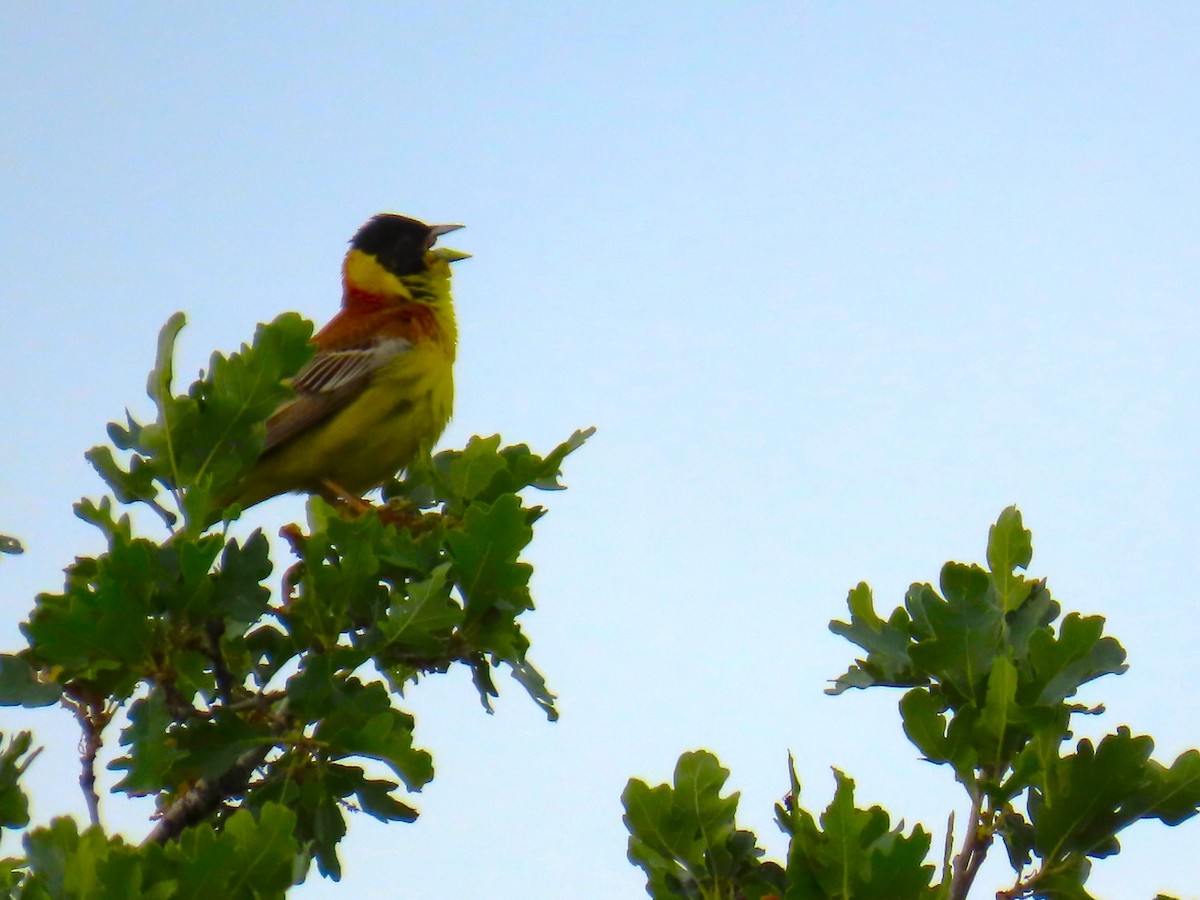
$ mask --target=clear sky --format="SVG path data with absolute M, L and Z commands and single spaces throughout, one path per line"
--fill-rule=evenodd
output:
M 408 702 L 438 769 L 416 825 L 385 827 L 358 815 L 343 846 L 344 889 L 313 876 L 296 896 L 563 898 L 642 897 L 642 874 L 627 863 L 619 797 L 627 777 L 666 780 L 680 751 L 708 747 L 731 769 L 744 823 L 782 855 L 769 808 L 787 789 L 786 752 L 794 752 L 809 805 L 828 802 L 834 765 L 858 780 L 858 797 L 941 834 L 960 793 L 948 772 L 917 760 L 888 691 L 823 696 L 856 649 L 826 630 L 862 578 L 890 610 L 911 581 L 934 580 L 945 559 L 982 560 L 988 524 L 1015 502 L 1034 533 L 1034 565 L 1067 609 L 1102 614 L 1129 652 L 1130 672 L 1094 684 L 1082 698 L 1109 708 L 1078 731 L 1096 736 L 1125 723 L 1156 738 L 1160 760 L 1200 744 L 1196 662 L 1200 473 L 1200 311 L 1200 6 L 1189 3 L 387 3 L 366 4 L 0 4 L 0 265 L 7 350 L 0 359 L 0 531 L 21 536 L 29 552 L 0 560 L 6 650 L 38 591 L 61 589 L 61 567 L 101 545 L 69 505 L 101 487 L 81 455 L 127 407 L 146 414 L 145 382 L 159 325 L 176 309 L 189 315 L 178 370 L 185 378 L 284 309 L 324 322 L 336 309 L 344 243 L 366 217 L 382 209 L 469 225 L 450 244 L 475 255 L 455 269 L 461 332 L 457 412 L 442 446 L 496 432 L 546 451 L 578 426 L 597 425 L 598 435 L 572 459 L 534 542 L 536 612 L 527 618 L 533 657 L 561 697 L 562 721 L 551 725 L 507 678 L 495 717 L 485 716 L 464 673 L 426 683 Z M 1122 856 L 1097 863 L 1090 885 L 1099 897 L 1197 896 L 1199 822 L 1172 829 L 1150 822 L 1131 829 Z M 74 725 L 65 713 L 0 711 L 3 731 L 32 726 L 47 749 L 31 771 L 35 818 L 80 811 Z M 290 498 L 258 507 L 245 518 L 271 534 L 301 510 Z M 109 799 L 108 822 L 139 839 L 147 810 Z M 1012 882 L 999 847 L 979 883 L 980 896 Z

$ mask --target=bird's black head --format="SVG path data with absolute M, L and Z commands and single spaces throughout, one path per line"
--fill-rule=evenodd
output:
M 425 254 L 433 245 L 439 236 L 462 226 L 435 225 L 431 226 L 417 220 L 394 214 L 380 214 L 373 217 L 359 229 L 351 241 L 351 247 L 374 256 L 388 271 L 399 277 L 418 273 L 426 269 Z

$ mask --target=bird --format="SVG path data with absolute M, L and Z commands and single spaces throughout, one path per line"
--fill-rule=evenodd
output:
M 439 237 L 464 227 L 460 225 L 432 225 L 390 212 L 373 216 L 354 234 L 343 264 L 343 292 L 340 311 L 312 338 L 316 353 L 291 380 L 294 395 L 280 404 L 267 420 L 263 452 L 250 469 L 213 507 L 219 511 L 236 502 L 243 509 L 288 492 L 317 494 L 331 502 L 361 503 L 361 496 L 397 474 L 434 445 L 451 417 L 454 397 L 453 370 L 456 355 L 457 325 L 451 293 L 451 264 L 471 254 L 434 246 Z

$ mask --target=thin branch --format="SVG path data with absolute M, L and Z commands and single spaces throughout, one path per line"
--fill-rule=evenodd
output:
M 949 814 L 943 850 L 942 869 L 942 884 L 944 884 L 952 879 L 952 861 L 954 845 L 955 817 L 955 811 L 952 809 Z
M 225 662 L 221 648 L 220 642 L 225 630 L 225 623 L 223 619 L 215 618 L 207 622 L 206 631 L 209 644 L 209 656 L 213 666 L 213 673 L 217 688 L 218 695 L 227 707 L 233 702 L 234 684 L 232 676 Z
M 258 694 L 224 705 L 223 709 L 227 712 L 238 712 L 256 708 L 260 708 L 265 712 L 273 705 L 282 701 L 286 698 L 286 692 L 281 690 L 273 692 Z
M 1029 877 L 1022 879 L 1019 874 L 1013 886 L 1006 890 L 996 892 L 996 900 L 1018 900 L 1022 898 L 1031 896 L 1038 886 L 1039 882 L 1053 874 L 1060 868 L 1067 864 L 1069 857 L 1058 860 L 1057 865 L 1044 859 L 1042 867 L 1032 873 Z
M 1023 880 L 1018 876 L 1017 880 L 1012 887 L 1006 890 L 997 891 L 996 896 L 996 900 L 1018 900 L 1023 897 L 1029 897 L 1037 881 L 1043 873 L 1041 870 L 1033 874 L 1030 878 Z
M 178 520 L 177 516 L 168 510 L 154 499 L 142 499 L 143 502 L 151 508 L 163 521 L 168 529 L 172 529 Z
M 80 748 L 81 760 L 81 771 L 78 779 L 88 812 L 90 824 L 94 826 L 100 826 L 99 800 L 96 784 L 95 766 L 98 754 L 102 746 L 102 732 L 111 719 L 111 714 L 102 707 L 97 709 L 95 705 L 79 698 L 63 699 L 63 704 L 72 711 L 80 725 L 82 733 Z
M 949 895 L 949 900 L 965 900 L 979 868 L 985 858 L 992 839 L 991 831 L 985 828 L 982 819 L 985 793 L 977 783 L 972 790 L 972 804 L 967 826 L 967 833 L 962 850 L 954 860 L 953 873 Z

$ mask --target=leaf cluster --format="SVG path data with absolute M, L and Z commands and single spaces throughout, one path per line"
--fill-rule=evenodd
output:
M 1098 712 L 1073 699 L 1087 682 L 1126 670 L 1124 649 L 1104 632 L 1101 616 L 1062 615 L 1045 582 L 1023 574 L 1032 560 L 1032 537 L 1015 508 L 1005 509 L 989 532 L 986 567 L 950 562 L 943 567 L 938 588 L 916 583 L 886 620 L 876 613 L 870 588 L 861 583 L 849 593 L 850 621 L 832 621 L 830 629 L 867 651 L 829 689 L 834 695 L 852 688 L 902 687 L 906 691 L 899 704 L 905 733 L 927 760 L 951 768 L 971 800 L 971 817 L 956 853 L 949 830 L 940 884 L 931 884 L 935 868 L 925 862 L 931 838 L 919 825 L 907 836 L 878 808 L 862 810 L 853 806 L 853 783 L 839 772 L 837 795 L 818 822 L 798 805 L 800 785 L 792 769 L 789 799 L 776 809 L 778 824 L 791 838 L 781 895 L 790 898 L 963 898 L 996 836 L 1002 840 L 1017 878 L 1012 888 L 997 896 L 1009 900 L 1021 897 L 1089 899 L 1084 887 L 1093 860 L 1119 852 L 1118 833 L 1140 819 L 1153 818 L 1174 826 L 1200 812 L 1200 751 L 1189 749 L 1168 766 L 1151 758 L 1153 741 L 1122 726 L 1096 743 L 1085 739 L 1069 747 L 1073 716 Z M 652 897 L 692 896 L 678 871 L 668 880 L 672 858 L 648 837 L 652 817 L 627 815 L 631 858 L 647 870 Z M 720 884 L 687 861 L 683 865 L 703 897 L 756 896 L 757 882 Z M 662 810 L 670 789 L 662 785 L 657 794 L 627 791 L 626 800 L 656 797 Z M 735 830 L 730 806 L 726 829 Z
M 214 352 L 207 375 L 193 382 L 185 394 L 173 395 L 175 341 L 187 321 L 182 313 L 175 313 L 160 331 L 155 366 L 147 380 L 147 392 L 158 414 L 154 423 L 142 424 L 127 413 L 125 424 L 109 423 L 108 434 L 115 448 L 128 453 L 128 462 L 119 461 L 112 448 L 102 445 L 93 448 L 85 455 L 122 504 L 144 502 L 172 526 L 178 515 L 163 505 L 161 497 L 166 493 L 184 518 L 186 527 L 195 536 L 214 520 L 212 502 L 247 470 L 260 454 L 265 440 L 265 421 L 281 402 L 293 396 L 289 381 L 312 356 L 312 323 L 295 313 L 285 313 L 268 324 L 258 325 L 253 343 L 228 356 Z
M 158 419 L 109 426 L 113 444 L 87 454 L 120 503 L 146 503 L 168 523 L 183 522 L 165 542 L 139 536 L 111 498 L 78 503 L 75 513 L 102 532 L 107 549 L 68 566 L 62 592 L 41 594 L 22 629 L 29 645 L 18 653 L 0 656 L 0 703 L 40 707 L 58 702 L 74 712 L 83 732 L 83 785 L 89 791 L 97 753 L 114 721 L 121 723 L 114 792 L 156 798 L 160 819 L 140 849 L 63 822 L 26 835 L 26 862 L 10 866 L 30 886 L 45 881 L 49 895 L 108 869 L 124 871 L 151 896 L 187 896 L 161 887 L 183 870 L 226 857 L 225 871 L 236 872 L 256 843 L 272 854 L 265 868 L 287 874 L 280 889 L 303 877 L 311 858 L 325 876 L 340 877 L 337 845 L 346 832 L 346 813 L 359 810 L 385 821 L 413 821 L 418 812 L 400 797 L 419 790 L 433 777 L 432 757 L 414 743 L 414 718 L 399 705 L 405 691 L 429 675 L 468 666 L 485 709 L 498 694 L 494 672 L 506 668 L 553 721 L 556 700 L 530 659 L 520 617 L 534 608 L 528 587 L 532 568 L 520 558 L 544 509 L 524 504 L 521 491 L 557 488 L 561 461 L 592 433 L 578 432 L 545 457 L 490 436 L 422 462 L 389 488 L 386 507 L 348 511 L 311 499 L 307 526 L 282 529 L 293 558 L 274 594 L 268 582 L 275 570 L 267 538 L 258 530 L 240 543 L 208 525 L 240 514 L 237 506 L 215 510 L 214 503 L 262 451 L 263 421 L 290 392 L 286 379 L 308 359 L 311 323 L 289 314 L 259 328 L 253 344 L 228 357 L 214 355 L 209 371 L 181 396 L 171 393 L 174 347 L 183 316 L 166 323 L 148 388 Z M 207 895 L 270 895 L 276 888 L 246 883 Z M 0 811 L 8 797 L 0 758 Z M 98 824 L 98 800 L 90 787 L 93 826 Z
M 101 897 L 113 900 L 197 900 L 214 897 L 247 900 L 283 897 L 297 876 L 294 868 L 298 850 L 294 814 L 279 804 L 268 804 L 255 816 L 245 809 L 233 814 L 219 831 L 208 823 L 186 830 L 175 843 L 133 846 L 93 825 L 81 833 L 73 819 L 59 818 L 26 836 L 26 859 L 0 861 L 0 889 L 26 900 L 90 900 Z
M 729 774 L 712 754 L 702 751 L 683 753 L 675 768 L 673 784 L 651 787 L 639 779 L 630 779 L 623 793 L 624 821 L 630 832 L 628 858 L 647 873 L 649 893 L 655 897 L 681 897 L 698 900 L 716 900 L 735 897 L 757 900 L 781 894 L 785 883 L 782 869 L 777 864 L 760 860 L 764 853 L 751 832 L 736 828 L 735 817 L 740 795 L 719 796 Z
M 834 799 L 818 820 L 799 805 L 800 785 L 790 760 L 791 791 L 776 808 L 777 823 L 790 839 L 786 865 L 761 859 L 765 854 L 753 833 L 736 827 L 738 794 L 719 796 L 729 774 L 707 750 L 682 753 L 676 766 L 673 783 L 651 787 L 639 779 L 630 779 L 623 794 L 624 821 L 630 833 L 629 859 L 647 873 L 647 892 L 654 898 L 688 898 L 692 900 L 790 900 L 931 898 L 939 895 L 929 886 L 935 868 L 924 861 L 932 839 L 920 826 L 906 834 L 902 824 L 892 828 L 887 813 L 877 806 L 862 810 L 854 805 L 854 781 L 835 770 L 837 787 Z

